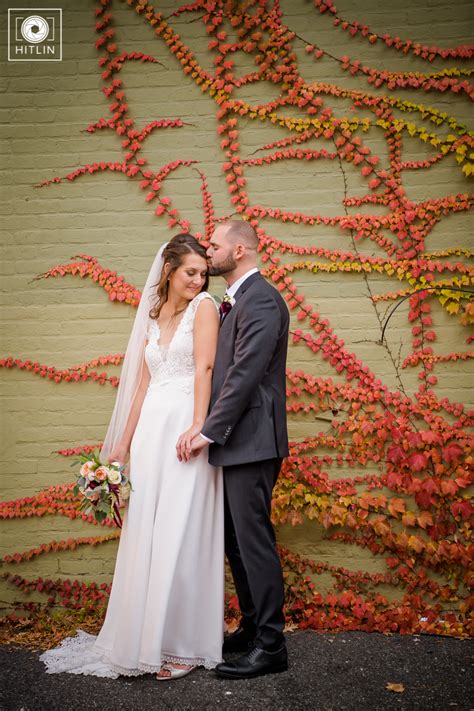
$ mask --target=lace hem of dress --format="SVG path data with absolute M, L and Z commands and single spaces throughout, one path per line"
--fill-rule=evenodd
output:
M 222 660 L 214 660 L 209 658 L 191 657 L 186 658 L 164 653 L 160 656 L 160 662 L 156 664 L 149 664 L 139 661 L 136 668 L 130 668 L 119 665 L 110 660 L 110 651 L 102 647 L 96 642 L 97 638 L 81 630 L 77 630 L 77 636 L 64 639 L 58 647 L 44 652 L 39 659 L 45 664 L 47 673 L 51 674 L 58 673 L 69 673 L 112 678 L 116 678 L 120 675 L 127 676 L 137 676 L 147 673 L 157 673 L 164 662 L 173 662 L 179 664 L 187 664 L 195 666 L 202 666 L 207 669 L 213 669 Z
M 205 658 L 186 658 L 176 657 L 172 655 L 162 655 L 160 664 L 152 665 L 138 662 L 138 669 L 131 669 L 119 666 L 109 661 L 106 662 L 117 674 L 125 676 L 138 676 L 147 673 L 157 673 L 161 670 L 163 663 L 170 662 L 172 663 L 193 666 L 201 666 L 208 670 L 212 670 L 221 662 Z
M 118 665 L 110 660 L 108 651 L 97 645 L 95 647 L 101 651 L 103 658 L 110 667 L 120 675 L 129 676 L 138 676 L 147 673 L 156 673 L 160 671 L 163 664 L 167 662 L 193 666 L 202 666 L 208 670 L 214 669 L 222 660 L 219 661 L 201 657 L 180 657 L 164 653 L 161 654 L 161 661 L 157 664 L 149 664 L 139 661 L 135 669 L 125 667 Z
M 110 652 L 96 644 L 95 648 L 99 650 L 102 654 L 104 659 L 110 667 L 121 675 L 130 676 L 137 676 L 146 673 L 156 673 L 160 671 L 164 662 L 194 666 L 202 666 L 208 670 L 214 669 L 223 660 L 213 660 L 209 658 L 199 657 L 181 657 L 165 653 L 161 653 L 161 661 L 157 664 L 149 664 L 139 661 L 135 669 L 128 668 L 118 665 L 110 660 Z
M 162 656 L 162 662 L 169 662 L 177 664 L 201 666 L 209 670 L 214 668 L 224 660 L 215 660 L 207 658 L 200 657 L 196 658 L 185 658 L 163 653 Z

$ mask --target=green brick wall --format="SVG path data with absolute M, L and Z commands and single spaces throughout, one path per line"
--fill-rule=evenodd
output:
M 122 160 L 121 140 L 111 131 L 84 132 L 85 126 L 109 115 L 97 62 L 94 2 L 63 0 L 64 44 L 63 62 L 3 62 L 0 115 L 3 155 L 1 172 L 3 203 L 2 307 L 2 343 L 0 355 L 32 360 L 62 368 L 124 350 L 135 312 L 131 306 L 109 302 L 106 293 L 90 281 L 72 277 L 31 282 L 36 275 L 81 253 L 91 255 L 141 289 L 153 256 L 161 244 L 175 233 L 145 202 L 137 181 L 107 172 L 37 190 L 34 184 L 57 175 L 62 176 L 88 162 Z M 93 383 L 55 383 L 17 369 L 0 371 L 2 406 L 2 498 L 8 500 L 33 495 L 47 486 L 71 481 L 70 461 L 54 453 L 57 449 L 101 441 L 114 403 L 115 389 Z M 233 211 L 222 171 L 224 155 L 219 146 L 215 104 L 185 75 L 165 45 L 125 3 L 113 1 L 112 8 L 120 51 L 142 51 L 158 58 L 162 64 L 127 63 L 121 73 L 132 115 L 140 127 L 157 118 L 182 118 L 189 126 L 155 131 L 142 150 L 153 170 L 176 159 L 194 159 L 207 178 L 218 216 Z M 415 369 L 396 370 L 396 365 L 411 351 L 407 304 L 399 309 L 387 333 L 388 348 L 380 344 L 380 318 L 388 304 L 373 308 L 369 295 L 402 287 L 379 276 L 309 274 L 299 271 L 294 280 L 314 307 L 329 320 L 338 335 L 392 390 L 401 383 L 410 395 L 419 385 Z M 337 161 L 292 161 L 246 169 L 251 203 L 330 216 L 341 214 L 343 197 L 361 195 L 366 190 L 354 165 L 341 167 Z M 377 31 L 447 47 L 469 42 L 472 32 L 472 7 L 469 0 L 397 0 L 339 0 L 338 11 L 347 18 L 359 20 Z M 394 71 L 436 71 L 456 63 L 438 60 L 431 64 L 338 31 L 305 0 L 281 0 L 285 21 L 299 36 L 330 51 L 335 56 L 349 55 L 379 69 Z M 112 544 L 45 555 L 21 566 L 3 565 L 28 577 L 76 576 L 87 580 L 110 581 L 116 545 Z M 300 527 L 280 526 L 278 540 L 302 554 L 354 569 L 384 570 L 384 564 L 362 549 L 324 540 L 320 524 L 308 523 Z M 1 521 L 1 556 L 56 539 L 98 534 L 96 527 L 57 516 Z M 412 200 L 468 191 L 469 186 L 453 158 L 424 171 L 405 171 L 404 184 Z M 204 229 L 199 177 L 193 167 L 183 167 L 166 179 L 166 193 L 196 231 Z M 262 225 L 278 238 L 335 249 L 352 249 L 347 233 L 323 226 L 310 227 L 263 220 Z M 376 89 L 342 71 L 326 57 L 315 63 L 305 52 L 302 40 L 293 41 L 304 78 L 382 94 L 388 90 Z M 440 221 L 429 237 L 429 250 L 472 246 L 472 218 L 464 212 Z M 438 366 L 437 395 L 466 403 L 473 397 L 467 386 L 473 372 L 469 360 Z M 394 91 L 400 98 L 433 106 L 469 124 L 473 108 L 464 94 Z M 437 328 L 436 352 L 444 353 L 465 348 L 466 330 L 435 303 L 433 310 Z M 287 134 L 280 128 L 242 118 L 239 124 L 242 155 L 249 156 L 258 148 Z M 212 65 L 202 24 L 184 15 L 169 21 L 206 67 Z M 323 377 L 336 375 L 330 366 L 302 345 L 290 346 L 289 365 Z M 328 419 L 298 415 L 290 418 L 290 434 L 293 441 L 329 428 Z M 237 97 L 260 104 L 277 96 L 277 88 L 261 83 L 243 87 Z M 404 160 L 421 160 L 431 153 L 420 141 L 406 139 Z M 386 144 L 381 134 L 371 133 L 366 140 L 372 151 L 386 160 Z M 359 246 L 367 255 L 382 256 L 383 252 L 371 242 Z M 168 15 L 180 5 L 169 0 L 155 6 Z M 0 596 L 4 604 L 11 603 L 17 592 L 6 586 Z M 222 294 L 224 283 L 216 278 L 211 285 L 211 293 Z M 350 112 L 350 102 L 340 100 L 336 112 Z M 6 57 L 6 32 L 1 35 L 0 56 Z M 107 367 L 109 373 L 118 374 L 119 368 Z M 2 7 L 2 22 L 6 23 L 6 7 Z M 27 0 L 18 6 L 35 7 Z

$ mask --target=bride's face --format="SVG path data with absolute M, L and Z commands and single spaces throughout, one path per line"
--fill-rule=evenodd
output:
M 193 299 L 202 289 L 205 282 L 208 266 L 207 261 L 202 257 L 194 253 L 185 255 L 180 266 L 171 275 L 169 281 L 170 294 L 188 300 Z

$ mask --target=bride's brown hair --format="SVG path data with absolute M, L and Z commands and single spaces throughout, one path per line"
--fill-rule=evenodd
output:
M 163 306 L 168 299 L 169 283 L 169 278 L 178 268 L 182 264 L 184 257 L 188 254 L 194 253 L 203 258 L 207 262 L 206 250 L 190 233 L 181 233 L 174 236 L 169 242 L 163 252 L 163 264 L 169 264 L 169 268 L 166 272 L 164 268 L 161 273 L 160 280 L 156 286 L 157 302 L 154 307 L 150 310 L 150 318 L 157 320 Z M 207 291 L 209 283 L 209 276 L 206 272 L 206 277 L 201 291 Z

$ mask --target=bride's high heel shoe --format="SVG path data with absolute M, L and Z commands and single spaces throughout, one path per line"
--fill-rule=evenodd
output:
M 170 663 L 166 663 L 162 665 L 160 672 L 156 676 L 157 680 L 164 681 L 176 679 L 184 676 L 188 674 L 196 668 L 196 666 L 191 666 L 184 668 L 178 668 L 174 666 Z M 160 676 L 161 671 L 169 672 L 169 675 L 164 676 Z

